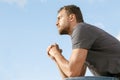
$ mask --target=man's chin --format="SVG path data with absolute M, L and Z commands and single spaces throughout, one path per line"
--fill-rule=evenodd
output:
M 67 35 L 67 33 L 63 32 L 59 32 L 60 35 Z

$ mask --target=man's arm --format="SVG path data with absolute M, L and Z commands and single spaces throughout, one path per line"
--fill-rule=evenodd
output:
M 67 77 L 63 71 L 62 71 L 60 67 L 57 63 L 55 60 L 55 62 L 61 75 L 62 79 L 63 80 L 66 78 L 68 78 L 68 75 Z M 82 71 L 81 76 L 85 76 L 86 68 L 85 64 L 82 69 Z
M 62 80 L 64 80 L 64 78 L 68 78 L 67 77 L 61 69 L 57 62 L 56 61 L 54 57 L 49 54 L 50 49 L 55 45 L 52 45 L 48 47 L 47 50 L 48 55 L 53 61 L 54 59 L 54 63 L 55 62 L 60 73 L 62 78 Z M 61 48 L 60 50 L 58 45 L 57 47 L 60 53 L 62 53 L 62 49 Z
M 58 64 L 63 72 L 69 77 L 73 77 L 82 76 L 82 69 L 84 65 L 87 54 L 87 50 L 83 49 L 74 49 L 70 58 L 69 61 L 64 58 L 63 55 L 62 55 L 58 53 L 57 52 L 55 56 L 54 56 Z
M 81 76 L 85 76 L 86 71 L 87 67 L 84 63 L 84 67 L 83 65 L 82 69 L 81 73 L 82 71 Z
M 87 53 L 88 51 L 85 49 L 74 49 L 72 52 L 72 54 L 69 60 L 69 61 L 64 58 L 64 57 L 60 52 L 57 46 L 55 45 L 50 49 L 48 50 L 50 51 L 48 51 L 50 55 L 54 57 L 56 61 L 59 66 L 59 67 L 62 71 L 67 77 L 73 77 L 82 76 L 83 70 L 82 72 L 84 64 L 86 59 Z
M 59 65 L 57 63 L 55 59 L 55 62 L 61 75 L 62 79 L 63 80 L 65 79 L 63 78 L 67 78 L 67 77 L 61 69 Z

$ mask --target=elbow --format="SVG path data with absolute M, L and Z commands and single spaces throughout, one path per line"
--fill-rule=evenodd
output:
M 74 77 L 75 76 L 73 72 L 69 72 L 68 75 L 68 77 Z
M 80 72 L 73 70 L 74 71 L 69 71 L 68 73 L 68 77 L 76 77 L 80 76 Z

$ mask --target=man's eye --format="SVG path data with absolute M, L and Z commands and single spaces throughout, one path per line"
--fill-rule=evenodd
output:
M 60 17 L 58 17 L 58 20 L 60 20 Z

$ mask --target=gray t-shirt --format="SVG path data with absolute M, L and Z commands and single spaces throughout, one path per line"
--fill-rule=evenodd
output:
M 93 74 L 98 75 L 107 76 L 111 76 L 111 74 L 117 74 L 119 73 L 120 75 L 120 42 L 115 38 L 103 30 L 92 25 L 84 23 L 79 23 L 75 28 L 73 31 L 72 36 L 71 34 L 72 43 L 72 47 L 73 49 L 80 48 L 87 49 L 88 51 L 88 53 L 86 61 L 87 66 L 92 70 Z

